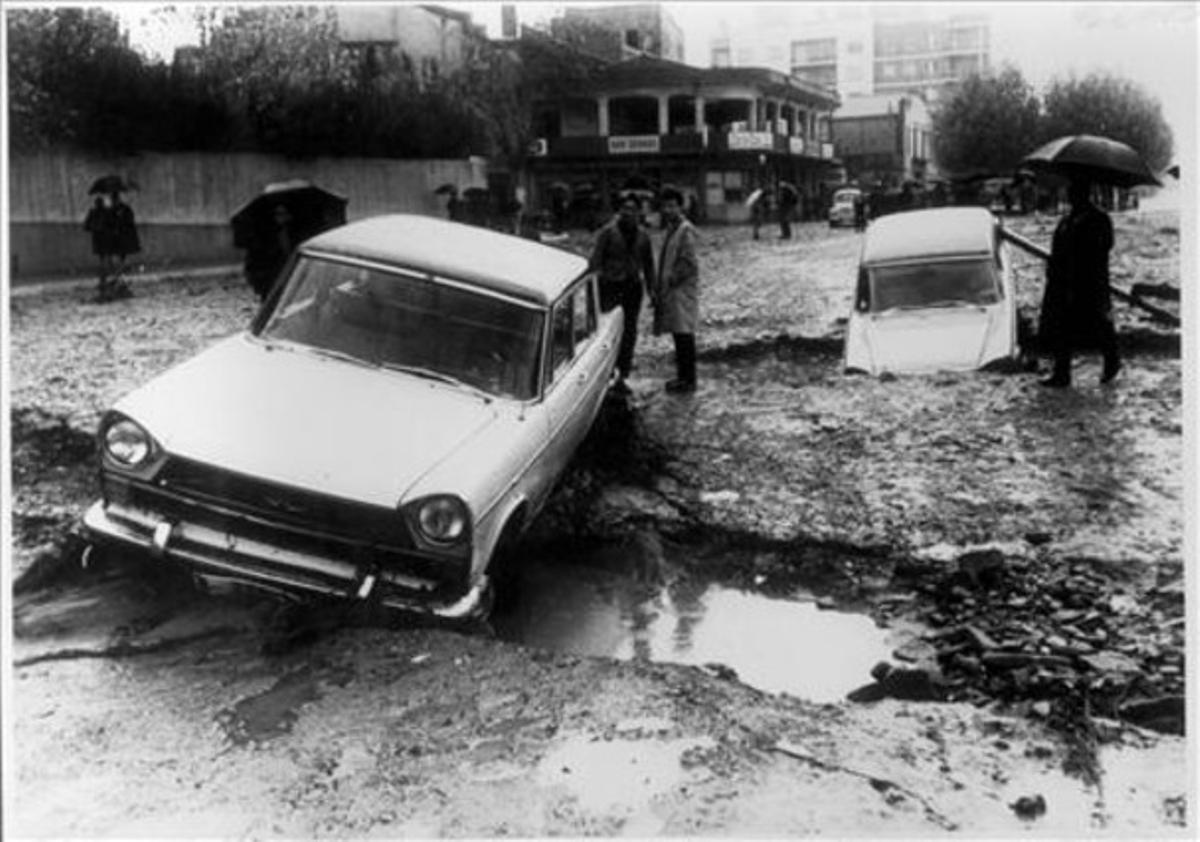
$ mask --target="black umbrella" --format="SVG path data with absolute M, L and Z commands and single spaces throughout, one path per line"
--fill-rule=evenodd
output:
M 269 184 L 256 196 L 235 212 L 231 219 L 235 247 L 248 248 L 261 236 L 269 236 L 272 230 L 274 209 L 281 205 L 287 209 L 291 217 L 294 240 L 298 242 L 346 222 L 347 198 L 303 180 L 293 180 Z
M 1091 135 L 1072 135 L 1058 138 L 1040 147 L 1021 161 L 1022 165 L 1039 173 L 1047 173 L 1070 180 L 1080 178 L 1099 183 L 1126 188 L 1142 185 L 1161 186 L 1136 150 L 1125 144 L 1108 138 Z
M 1167 168 L 1166 173 L 1172 176 L 1174 179 L 1179 180 L 1181 176 L 1181 169 L 1179 164 L 1175 164 Z
M 88 191 L 88 195 L 109 194 L 124 192 L 137 189 L 137 185 L 131 180 L 127 180 L 116 174 L 109 174 L 100 177 L 95 180 Z
M 434 190 L 434 195 L 457 195 L 458 189 L 456 185 L 449 183 L 444 183 Z

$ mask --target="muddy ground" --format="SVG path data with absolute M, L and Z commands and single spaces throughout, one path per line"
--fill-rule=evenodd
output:
M 90 434 L 102 410 L 120 394 L 248 322 L 254 302 L 238 278 L 136 284 L 133 300 L 96 306 L 82 289 L 31 290 L 11 297 L 14 631 L 9 836 L 213 836 L 788 835 L 1172 833 L 1188 826 L 1185 721 L 1183 417 L 1179 333 L 1119 304 L 1116 315 L 1127 366 L 1114 385 L 1098 386 L 1098 359 L 1081 357 L 1072 391 L 1043 391 L 1032 372 L 867 379 L 840 371 L 840 344 L 860 235 L 806 223 L 793 241 L 751 241 L 745 228 L 703 230 L 699 392 L 683 398 L 661 391 L 672 367 L 668 339 L 644 336 L 628 402 L 612 402 L 524 547 L 532 566 L 572 583 L 598 575 L 625 600 L 614 634 L 632 645 L 573 649 L 556 636 L 509 629 L 446 630 L 322 609 L 297 614 L 245 594 L 198 595 L 177 577 L 129 559 L 84 555 L 74 525 L 94 493 Z M 655 655 L 636 638 L 660 617 L 703 625 L 680 608 L 713 585 L 775 605 L 806 601 L 831 614 L 868 616 L 890 652 L 885 669 L 849 663 L 835 702 L 801 691 L 769 691 L 747 662 L 702 663 Z M 1114 283 L 1179 290 L 1177 213 L 1118 214 Z M 1021 311 L 1035 317 L 1042 267 L 1016 253 Z M 798 634 L 770 648 L 849 651 L 853 640 Z M 1053 218 L 1010 219 L 1018 232 L 1046 244 Z

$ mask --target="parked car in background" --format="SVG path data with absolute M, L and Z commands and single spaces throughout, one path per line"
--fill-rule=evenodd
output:
M 948 207 L 901 212 L 873 220 L 864 237 L 852 311 L 848 321 L 844 357 L 845 369 L 873 374 L 975 369 L 1018 362 L 1018 324 L 1012 272 L 1005 242 L 998 236 L 998 220 L 986 209 L 978 207 Z
M 498 232 L 427 217 L 395 215 L 365 219 L 319 235 L 302 244 L 251 326 L 122 398 L 103 418 L 98 433 L 102 498 L 85 513 L 84 525 L 93 541 L 131 548 L 186 567 L 204 581 L 231 581 L 292 594 L 339 596 L 451 618 L 485 614 L 495 588 L 511 586 L 510 548 L 537 513 L 596 417 L 611 379 L 622 327 L 620 312 L 600 313 L 596 277 L 577 255 Z
M 828 221 L 831 228 L 841 226 L 854 226 L 856 222 L 855 213 L 855 203 L 862 198 L 862 191 L 857 188 L 843 188 L 836 191 L 833 195 L 828 215 Z

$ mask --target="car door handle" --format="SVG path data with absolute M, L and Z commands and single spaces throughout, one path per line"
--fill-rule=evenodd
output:
M 577 375 L 577 383 L 582 384 L 586 384 L 588 377 L 586 373 L 581 373 Z

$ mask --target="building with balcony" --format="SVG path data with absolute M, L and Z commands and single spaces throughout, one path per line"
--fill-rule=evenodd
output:
M 534 113 L 537 138 L 529 164 L 534 202 L 545 207 L 553 184 L 562 182 L 580 189 L 586 184 L 605 201 L 628 184 L 656 189 L 667 183 L 676 185 L 695 198 L 699 217 L 710 222 L 738 222 L 750 217 L 744 199 L 757 187 L 774 187 L 781 180 L 791 181 L 814 205 L 834 164 L 830 118 L 839 100 L 834 92 L 764 68 L 700 68 L 655 58 L 642 57 L 610 65 L 589 81 L 588 89 L 538 104 Z
M 938 175 L 932 159 L 932 119 L 922 97 L 907 94 L 851 98 L 835 113 L 832 123 L 834 150 L 849 179 L 865 186 L 881 186 L 887 189 L 899 188 L 906 182 L 924 182 Z
M 550 20 L 550 35 L 610 61 L 620 61 L 643 56 L 651 56 L 680 62 L 684 61 L 684 40 L 682 30 L 666 10 L 658 2 L 596 7 L 567 6 L 562 15 Z

